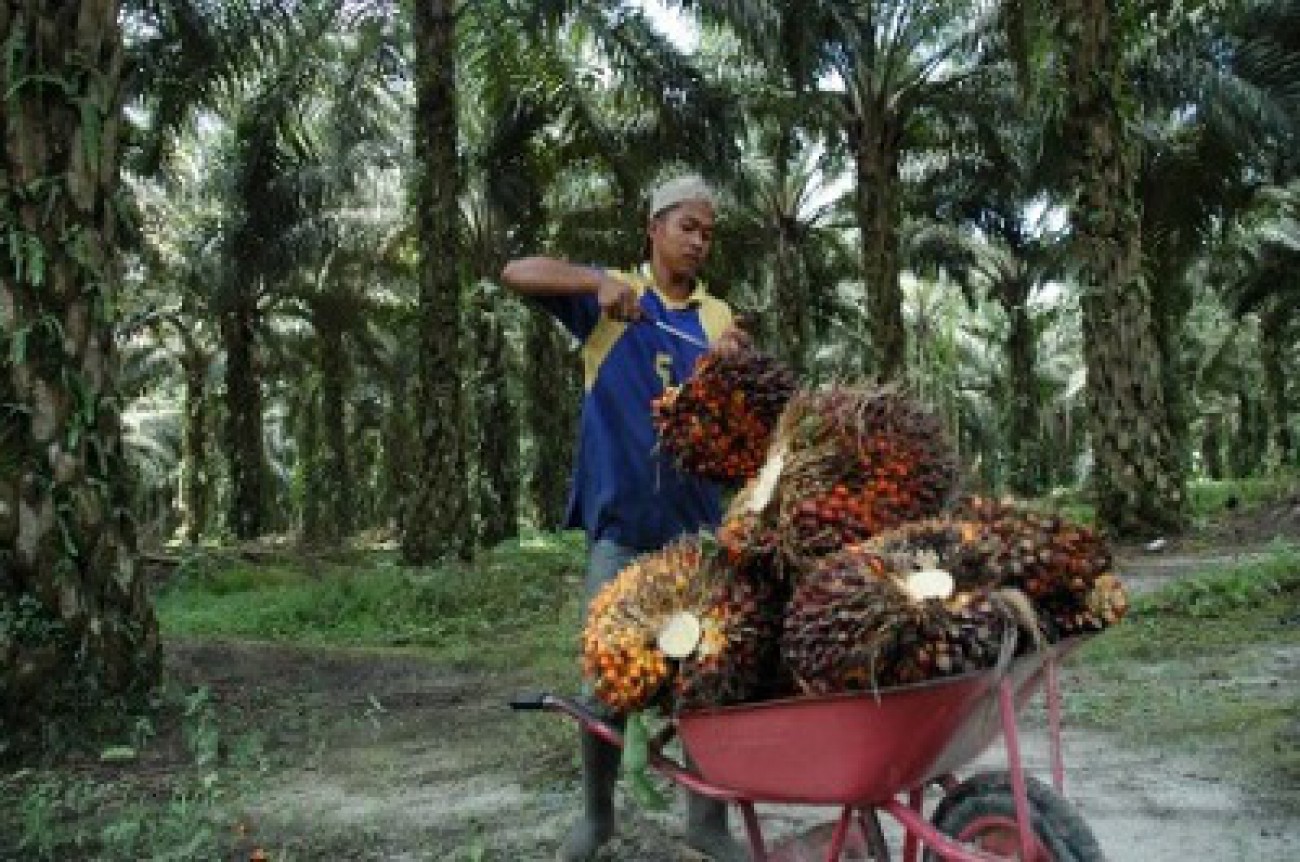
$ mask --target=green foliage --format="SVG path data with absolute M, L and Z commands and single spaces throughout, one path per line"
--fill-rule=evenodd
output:
M 17 644 L 27 645 L 56 644 L 62 641 L 66 628 L 62 621 L 52 616 L 47 608 L 32 595 L 24 594 L 17 597 L 16 601 L 7 601 L 0 608 L 0 645 Z
M 1267 788 L 1291 786 L 1300 778 L 1300 753 L 1291 741 L 1300 704 L 1293 678 L 1286 670 L 1300 645 L 1300 554 L 1293 548 L 1282 548 L 1266 558 L 1176 582 L 1136 601 L 1130 619 L 1087 644 L 1082 651 L 1081 677 L 1067 685 L 1067 711 L 1075 721 L 1115 732 L 1131 745 L 1206 751 L 1221 758 L 1226 772 L 1248 783 L 1258 781 L 1265 796 L 1277 799 Z
M 134 781 L 129 763 L 106 765 L 103 771 L 25 769 L 0 778 L 0 833 L 14 838 L 14 848 L 33 860 L 95 859 L 110 862 L 145 859 L 181 861 L 229 856 L 230 831 L 224 823 L 231 784 L 218 763 L 223 740 L 206 688 L 187 693 L 168 692 L 165 707 L 179 713 L 185 763 L 174 775 L 170 785 L 161 788 L 153 781 Z M 105 754 L 146 748 L 154 731 L 146 718 L 138 721 L 131 745 L 109 746 Z
M 575 578 L 582 569 L 583 546 L 578 535 L 532 537 L 501 545 L 472 564 L 429 569 L 401 567 L 391 553 L 374 553 L 347 564 L 310 565 L 306 562 L 256 565 L 240 561 L 191 560 L 182 574 L 158 596 L 158 611 L 163 631 L 175 635 L 214 635 L 347 645 L 422 647 L 451 659 L 480 661 L 503 666 L 548 656 L 557 662 L 571 662 L 581 589 Z
M 1235 612 L 1255 610 L 1290 595 L 1294 598 L 1300 593 L 1300 551 L 1284 547 L 1265 559 L 1179 581 L 1148 597 L 1142 597 L 1134 603 L 1133 614 L 1136 619 L 1152 619 L 1164 616 L 1222 619 Z
M 1212 517 L 1224 514 L 1230 500 L 1235 500 L 1237 506 L 1246 509 L 1278 501 L 1290 491 L 1295 489 L 1300 481 L 1296 476 L 1283 474 L 1265 477 L 1222 480 L 1203 479 L 1188 483 L 1188 491 L 1193 515 L 1197 517 Z

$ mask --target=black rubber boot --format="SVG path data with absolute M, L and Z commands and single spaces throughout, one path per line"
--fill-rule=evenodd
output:
M 751 858 L 748 852 L 730 833 L 727 821 L 727 803 L 687 792 L 687 825 L 686 842 L 688 846 L 718 862 L 746 862 Z
M 622 750 L 586 732 L 580 732 L 580 747 L 582 763 L 584 814 L 573 824 L 557 857 L 560 862 L 589 862 L 613 835 L 615 826 L 614 792 L 618 777 Z

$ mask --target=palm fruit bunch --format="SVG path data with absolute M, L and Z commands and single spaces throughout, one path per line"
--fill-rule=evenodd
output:
M 643 709 L 665 690 L 674 669 L 660 642 L 660 635 L 679 620 L 689 628 L 692 615 L 698 620 L 716 590 L 717 573 L 706 558 L 698 540 L 680 540 L 657 552 L 638 557 L 600 590 L 590 604 L 582 637 L 582 669 L 585 677 L 594 682 L 594 693 L 602 702 L 620 713 Z
M 700 538 L 681 539 L 660 551 L 639 557 L 597 593 L 590 606 L 582 638 L 582 670 L 593 683 L 596 697 L 617 712 L 629 712 L 651 707 L 723 705 L 749 699 L 770 692 L 779 653 L 779 629 L 786 596 L 780 593 L 778 585 L 758 581 L 725 571 L 710 543 Z
M 750 347 L 708 351 L 698 361 L 691 378 L 683 384 L 669 388 L 652 403 L 653 419 L 661 446 L 684 471 L 721 483 L 737 484 L 755 475 L 764 459 L 775 423 L 797 387 L 793 371 L 773 357 Z
M 947 504 L 957 481 L 956 458 L 938 418 L 893 387 L 835 387 L 823 391 L 798 393 L 784 412 L 768 460 L 752 484 L 730 508 L 724 529 L 730 528 L 736 538 L 778 545 L 784 566 L 800 571 L 840 548 L 911 521 L 937 515 Z M 750 515 L 759 516 L 742 531 L 732 527 L 731 521 Z M 745 550 L 739 542 L 733 542 L 737 554 Z
M 780 634 L 788 592 L 784 585 L 769 579 L 757 579 L 734 573 L 720 584 L 703 618 L 704 635 L 696 653 L 681 662 L 674 686 L 676 707 L 687 710 L 728 705 L 790 694 L 793 686 L 780 660 Z
M 1128 606 L 1125 589 L 1113 570 L 1113 558 L 1103 538 L 1092 529 L 1065 520 L 1056 515 L 1037 512 L 1008 503 L 975 497 L 963 500 L 954 516 L 979 527 L 979 538 L 970 543 L 986 571 L 1000 585 L 1019 588 L 1040 612 L 1048 635 L 1053 638 L 1100 630 L 1122 619 Z
M 881 688 L 993 667 L 1007 638 L 1011 636 L 1017 624 L 1016 616 L 991 590 L 965 591 L 949 595 L 916 588 L 916 579 L 926 580 L 927 572 L 912 574 L 896 568 L 896 560 L 857 544 L 823 559 L 797 583 L 787 609 L 782 638 L 782 654 L 800 689 L 814 695 Z

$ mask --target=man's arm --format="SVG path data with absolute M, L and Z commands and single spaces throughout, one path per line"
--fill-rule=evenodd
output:
M 553 258 L 537 256 L 513 260 L 507 263 L 501 274 L 501 282 L 510 289 L 522 295 L 540 297 L 594 294 L 602 311 L 618 320 L 634 320 L 642 316 L 638 294 L 632 286 L 621 280 L 612 277 L 603 269 L 577 265 Z

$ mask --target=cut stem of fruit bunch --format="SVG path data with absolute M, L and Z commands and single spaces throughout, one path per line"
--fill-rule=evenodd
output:
M 695 706 L 735 702 L 757 696 L 779 676 L 771 671 L 776 660 L 780 617 L 785 597 L 774 586 L 754 583 L 726 571 L 698 538 L 678 541 L 661 551 L 639 557 L 598 593 L 591 605 L 582 639 L 584 675 L 595 684 L 595 696 L 614 710 L 625 713 L 656 705 L 670 711 L 678 705 Z
M 782 459 L 778 470 L 772 462 L 762 472 L 762 484 L 746 485 L 729 510 L 719 537 L 735 561 L 776 554 L 778 564 L 797 573 L 812 567 L 820 557 L 910 521 L 935 515 L 944 510 L 954 491 L 957 475 L 955 455 L 940 421 L 920 404 L 892 387 L 837 387 L 795 395 L 782 416 L 771 451 Z

